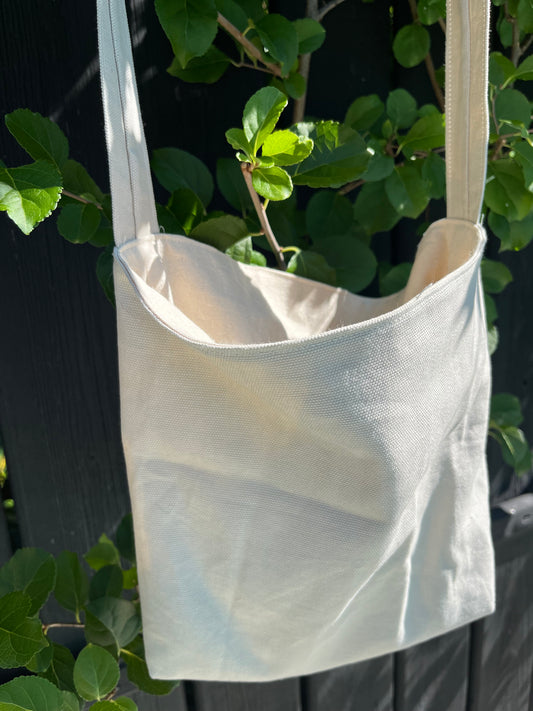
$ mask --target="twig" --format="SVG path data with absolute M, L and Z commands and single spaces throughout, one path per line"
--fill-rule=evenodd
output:
M 438 22 L 445 36 L 446 36 L 446 24 L 442 17 L 438 17 Z
M 433 62 L 430 52 L 424 58 L 428 75 L 440 108 L 441 112 L 445 111 L 444 95 L 436 79 L 434 63 Z M 419 22 L 416 0 L 409 0 L 409 5 L 414 22 Z
M 520 56 L 522 56 L 529 48 L 533 42 L 533 33 L 520 49 L 519 57 Z
M 43 632 L 46 633 L 49 629 L 54 628 L 84 628 L 84 624 L 80 623 L 52 623 L 48 624 L 43 624 L 42 627 Z
M 318 14 L 315 19 L 320 21 L 332 10 L 343 2 L 345 0 L 330 0 L 326 5 L 319 10 Z
M 520 37 L 520 29 L 517 22 L 515 18 L 510 18 L 512 25 L 512 45 L 511 60 L 516 68 L 518 61 L 521 55 L 521 50 L 519 41 Z
M 251 198 L 262 228 L 272 250 L 275 256 L 280 269 L 286 270 L 286 265 L 282 250 L 274 235 L 266 214 L 264 207 L 259 197 L 252 184 L 252 169 L 249 163 L 242 162 L 241 168 L 247 188 L 250 194 Z
M 78 201 L 85 204 L 90 204 L 95 205 L 98 209 L 103 210 L 103 207 L 98 203 L 93 202 L 82 197 L 65 190 L 62 190 L 62 194 Z
M 270 74 L 272 74 L 272 73 L 269 69 L 251 64 L 246 63 L 241 61 L 242 62 L 238 62 L 232 61 L 230 60 L 232 65 L 237 68 L 246 68 Z
M 307 96 L 307 85 L 310 69 L 311 53 L 307 53 L 300 57 L 298 72 L 305 78 L 305 89 L 302 96 L 295 100 L 293 110 L 293 116 L 292 120 L 293 124 L 303 121 L 305 111 Z M 306 17 L 314 19 L 318 19 L 318 0 L 307 0 L 306 9 Z
M 344 195 L 354 190 L 364 184 L 365 182 L 364 180 L 360 179 L 347 184 L 342 187 L 338 192 L 339 194 Z
M 217 18 L 218 24 L 240 43 L 247 53 L 263 64 L 273 74 L 281 78 L 282 75 L 280 67 L 276 64 L 266 61 L 262 56 L 258 48 L 242 33 L 219 12 Z

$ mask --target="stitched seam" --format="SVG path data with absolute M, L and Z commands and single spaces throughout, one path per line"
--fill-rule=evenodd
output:
M 121 110 L 121 115 L 126 162 L 127 162 L 130 187 L 131 201 L 131 210 L 133 219 L 135 236 L 137 238 L 138 236 L 133 186 L 132 171 L 129 154 L 128 135 L 126 127 L 126 120 L 122 90 L 121 76 L 119 70 L 119 65 L 117 55 L 117 51 L 113 21 L 111 10 L 111 0 L 108 0 L 107 4 L 110 30 L 114 61 L 118 87 L 118 93 Z M 126 11 L 124 7 L 124 12 Z

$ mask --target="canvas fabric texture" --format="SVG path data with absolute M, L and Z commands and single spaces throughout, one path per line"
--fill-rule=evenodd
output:
M 485 177 L 488 130 L 487 100 L 488 0 L 448 0 L 446 64 L 447 90 L 447 217 L 432 224 L 422 238 L 407 288 L 386 298 L 368 298 L 273 269 L 241 264 L 212 248 L 180 235 L 159 233 L 123 0 L 97 0 L 101 72 L 112 194 L 122 437 L 133 515 L 145 652 L 152 678 L 230 681 L 265 681 L 309 674 L 403 649 L 488 615 L 495 610 L 494 554 L 491 537 L 485 452 L 490 391 L 490 365 L 480 268 L 486 237 L 479 219 Z

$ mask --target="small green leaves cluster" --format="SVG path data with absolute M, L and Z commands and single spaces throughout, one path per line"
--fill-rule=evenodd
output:
M 299 71 L 299 56 L 319 50 L 325 38 L 325 30 L 317 20 L 308 17 L 292 21 L 280 14 L 267 12 L 266 3 L 258 0 L 155 0 L 155 7 L 161 24 L 172 46 L 174 58 L 168 70 L 170 74 L 188 82 L 212 83 L 220 79 L 230 66 L 258 68 L 271 74 L 274 84 L 291 98 L 298 98 L 304 94 L 306 87 L 306 80 Z M 234 52 L 223 51 L 215 44 L 220 27 L 233 39 Z
M 49 119 L 27 109 L 19 109 L 5 115 L 6 126 L 18 143 L 33 159 L 33 163 L 13 168 L 0 164 L 0 211 L 5 211 L 24 234 L 29 235 L 36 226 L 58 208 L 57 228 L 60 234 L 71 243 L 88 243 L 103 250 L 97 263 L 97 275 L 109 299 L 114 303 L 112 284 L 110 254 L 113 243 L 110 196 L 103 193 L 82 165 L 69 157 L 69 146 L 67 138 L 58 126 Z
M 524 474 L 530 471 L 532 467 L 532 457 L 530 448 L 523 431 L 519 427 L 523 420 L 520 403 L 517 397 L 507 393 L 502 393 L 493 396 L 491 402 L 489 433 L 500 445 L 503 457 L 506 463 L 512 467 L 518 475 Z
M 132 518 L 130 513 L 120 523 L 113 541 L 105 535 L 81 558 L 73 552 L 64 551 L 56 557 L 39 548 L 21 548 L 0 570 L 0 667 L 6 669 L 24 667 L 32 674 L 15 678 L 0 686 L 0 711 L 80 711 L 89 707 L 95 711 L 137 711 L 137 705 L 130 699 L 119 694 L 122 665 L 131 684 L 152 695 L 167 695 L 179 682 L 153 680 L 149 675 L 144 655 L 140 606 L 138 596 Z M 43 624 L 38 614 L 52 593 L 62 607 L 72 614 L 73 624 L 83 628 L 86 644 L 75 658 L 68 648 L 53 641 L 53 632 L 61 623 Z

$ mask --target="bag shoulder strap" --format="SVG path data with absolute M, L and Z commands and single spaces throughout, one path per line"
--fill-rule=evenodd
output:
M 487 99 L 488 67 L 489 0 L 447 0 L 446 75 L 446 176 L 448 217 L 478 222 L 485 183 L 489 124 Z M 112 198 L 115 242 L 118 246 L 135 238 L 144 239 L 159 231 L 148 156 L 138 98 L 129 32 L 124 0 L 97 0 L 98 36 L 102 90 Z
M 445 81 L 446 85 L 446 170 L 447 214 L 449 218 L 465 219 L 477 223 L 480 217 L 486 176 L 489 128 L 488 95 L 489 17 L 490 0 L 447 0 Z
M 114 238 L 117 246 L 136 238 L 141 239 L 149 238 L 151 234 L 159 232 L 147 149 L 139 104 L 128 24 L 124 0 L 97 0 L 98 41 L 105 127 L 109 164 L 112 205 Z

